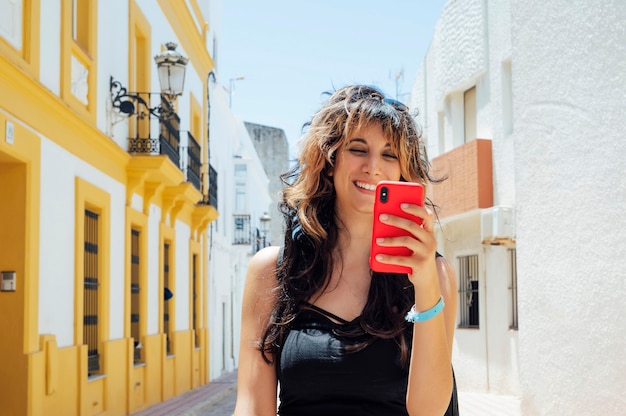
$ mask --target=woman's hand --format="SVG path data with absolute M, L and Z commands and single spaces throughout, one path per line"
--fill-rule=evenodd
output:
M 405 230 L 411 235 L 407 236 L 377 238 L 376 243 L 381 246 L 388 247 L 407 247 L 412 253 L 408 256 L 396 256 L 379 254 L 375 257 L 379 262 L 410 267 L 413 273 L 409 273 L 409 278 L 416 288 L 425 285 L 437 284 L 437 271 L 435 259 L 437 244 L 434 233 L 435 219 L 431 209 L 412 204 L 402 204 L 401 209 L 414 218 L 405 218 L 389 214 L 381 214 L 379 218 L 382 223 Z

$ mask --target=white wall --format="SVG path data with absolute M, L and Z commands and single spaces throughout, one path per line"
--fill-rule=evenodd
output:
M 60 87 L 61 67 L 60 63 L 61 51 L 60 39 L 61 27 L 61 4 L 60 0 L 48 0 L 50 1 L 40 2 L 41 11 L 41 15 L 47 18 L 40 18 L 40 44 L 45 46 L 40 49 L 40 67 L 39 76 L 42 83 L 56 95 L 60 95 Z
M 39 332 L 56 334 L 59 347 L 74 345 L 74 303 L 75 273 L 74 266 L 75 246 L 74 235 L 75 177 L 79 177 L 108 193 L 111 199 L 110 260 L 110 339 L 122 339 L 128 318 L 124 313 L 124 299 L 127 289 L 124 285 L 126 190 L 124 186 L 45 138 L 42 138 L 41 161 L 41 220 Z M 109 113 L 111 97 L 109 87 L 109 76 L 113 77 L 128 88 L 128 26 L 124 24 L 129 8 L 127 0 L 112 2 L 98 2 L 97 74 L 98 102 L 97 127 L 105 134 L 116 133 L 111 138 L 123 149 L 127 149 L 128 121 L 110 125 L 116 119 Z M 58 94 L 60 90 L 60 0 L 41 2 L 41 78 L 46 87 Z M 147 289 L 147 335 L 157 334 L 160 319 L 159 304 L 162 295 L 159 291 L 159 242 L 161 215 L 159 207 L 149 206 L 147 230 L 148 235 L 147 262 L 148 285 Z M 179 222 L 172 224 L 176 231 L 176 317 L 175 330 L 186 330 L 190 328 L 189 287 L 189 242 L 191 237 L 189 226 Z M 137 0 L 138 4 L 152 27 L 152 57 L 160 52 L 160 45 L 170 41 L 179 42 L 158 4 L 150 0 Z M 189 94 L 193 93 L 201 103 L 204 95 L 203 81 L 207 74 L 199 74 L 191 61 L 186 72 L 185 94 L 178 101 L 180 115 L 189 115 Z M 160 91 L 156 65 L 152 64 L 152 92 Z M 141 198 L 133 195 L 131 205 L 139 211 L 143 210 Z M 181 130 L 189 130 L 190 117 L 182 116 Z M 182 134 L 180 146 L 186 146 L 187 135 Z M 186 54 L 180 44 L 177 51 Z
M 180 331 L 189 330 L 191 321 L 190 310 L 190 305 L 191 301 L 190 297 L 191 283 L 189 276 L 191 276 L 190 264 L 191 258 L 189 245 L 191 237 L 191 231 L 188 225 L 176 220 L 175 228 L 177 245 L 176 246 L 176 283 L 174 296 L 177 298 L 175 303 L 176 311 L 175 317 L 176 321 L 175 325 L 176 331 Z
M 624 415 L 626 385 L 624 355 L 626 348 L 626 327 L 622 318 L 626 312 L 626 284 L 623 276 L 626 265 L 624 238 L 626 203 L 626 143 L 624 139 L 626 106 L 626 9 L 622 1 L 588 2 L 513 0 L 512 4 L 514 124 L 520 306 L 520 364 L 524 415 L 568 414 L 573 415 Z
M 247 212 L 251 217 L 251 227 L 258 227 L 258 219 L 263 213 L 270 201 L 267 177 L 242 120 L 233 115 L 228 105 L 228 98 L 222 86 L 211 81 L 210 86 L 211 111 L 210 136 L 210 163 L 217 170 L 218 186 L 218 206 L 219 218 L 209 226 L 209 325 L 211 336 L 210 378 L 213 379 L 236 368 L 238 359 L 241 310 L 241 300 L 247 267 L 252 254 L 250 246 L 233 246 L 234 229 L 235 189 L 234 164 L 243 162 L 247 165 L 246 196 Z
M 481 210 L 474 210 L 441 221 L 441 229 L 437 230 L 438 249 L 454 266 L 458 271 L 458 257 L 474 255 L 478 256 L 479 276 L 479 328 L 456 328 L 453 346 L 453 361 L 458 387 L 461 391 L 486 392 L 501 394 L 517 394 L 520 390 L 516 390 L 518 376 L 512 361 L 517 361 L 517 350 L 504 351 L 501 346 L 510 342 L 510 338 L 517 335 L 509 332 L 507 323 L 501 321 L 507 317 L 507 309 L 506 296 L 508 292 L 504 285 L 509 276 L 508 268 L 501 263 L 506 253 L 496 253 L 494 249 L 481 244 Z M 461 310 L 459 306 L 458 310 L 457 326 L 460 322 Z
M 162 214 L 161 209 L 155 205 L 150 205 L 149 212 L 147 229 L 148 233 L 148 241 L 147 278 L 148 282 L 147 295 L 147 335 L 157 334 L 159 325 L 162 318 L 162 313 L 159 313 L 159 303 L 163 296 L 159 288 L 159 275 L 161 266 L 159 261 L 160 239 L 160 225 Z
M 41 189 L 40 248 L 39 333 L 44 334 L 48 333 L 56 334 L 59 347 L 74 345 L 74 317 L 75 259 L 75 178 L 79 177 L 108 193 L 110 197 L 110 281 L 110 339 L 123 339 L 124 319 L 123 313 L 124 275 L 124 245 L 118 242 L 124 240 L 123 232 L 125 225 L 125 189 L 123 185 L 108 177 L 47 139 L 41 138 Z
M 482 245 L 482 262 L 487 272 L 484 274 L 485 282 L 482 293 L 484 298 L 481 305 L 483 309 L 481 312 L 486 333 L 487 379 L 489 391 L 496 393 L 516 396 L 520 396 L 518 355 L 519 347 L 519 335 L 518 330 L 511 329 L 511 309 L 512 305 L 511 286 L 511 255 L 509 246 L 498 246 Z
M 435 29 L 431 44 L 420 68 L 412 90 L 409 106 L 420 111 L 418 120 L 422 125 L 429 155 L 432 159 L 465 143 L 464 118 L 464 91 L 476 87 L 476 137 L 492 140 L 493 165 L 494 205 L 514 205 L 515 181 L 513 162 L 513 140 L 502 126 L 502 98 L 508 84 L 502 81 L 502 62 L 511 57 L 509 6 L 507 1 L 494 2 L 479 0 L 449 1 L 444 8 Z M 482 245 L 481 230 L 481 210 L 477 210 L 442 220 L 442 230 L 438 235 L 441 253 L 458 268 L 458 256 L 478 255 L 480 272 L 479 281 L 479 328 L 460 328 L 456 331 L 453 355 L 453 362 L 460 389 L 466 391 L 488 392 L 517 395 L 520 391 L 517 358 L 517 331 L 509 330 L 508 316 L 511 306 L 508 300 L 510 293 L 508 286 L 511 274 L 506 249 Z
M 459 388 L 475 390 L 489 386 L 490 391 L 521 394 L 523 415 L 553 415 L 623 414 L 626 366 L 621 358 L 626 350 L 626 328 L 619 319 L 626 311 L 626 286 L 622 277 L 626 264 L 623 244 L 626 203 L 625 131 L 626 95 L 626 8 L 617 0 L 602 3 L 529 0 L 503 1 L 449 1 L 433 35 L 433 41 L 415 83 L 411 103 L 420 109 L 431 156 L 443 153 L 455 144 L 455 121 L 446 119 L 441 124 L 437 112 L 454 119 L 457 95 L 473 82 L 477 85 L 477 135 L 492 134 L 493 151 L 494 204 L 515 206 L 519 313 L 519 333 L 508 331 L 510 301 L 505 279 L 509 256 L 499 247 L 483 247 L 479 257 L 484 274 L 486 295 L 481 302 L 481 317 L 486 313 L 486 325 L 474 333 L 458 329 L 452 358 L 459 377 Z M 479 222 L 469 214 L 444 221 L 439 247 L 446 254 L 471 253 Z M 484 381 L 475 377 L 485 373 Z

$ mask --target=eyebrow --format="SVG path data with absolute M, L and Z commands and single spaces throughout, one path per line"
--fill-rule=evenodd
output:
M 369 145 L 365 139 L 363 138 L 357 138 L 359 137 L 349 140 L 347 144 L 350 144 L 354 142 L 363 143 L 361 144 Z M 388 142 L 387 142 L 384 147 L 387 148 L 391 148 L 391 144 Z

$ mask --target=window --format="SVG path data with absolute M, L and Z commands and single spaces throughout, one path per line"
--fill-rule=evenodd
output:
M 511 284 L 509 288 L 510 292 L 511 305 L 510 314 L 511 312 L 510 321 L 510 329 L 518 330 L 518 312 L 517 289 L 517 278 L 516 255 L 516 249 L 509 249 L 508 252 L 509 252 L 511 268 Z
M 96 87 L 95 69 L 97 65 L 96 61 L 97 17 L 97 0 L 61 0 L 62 15 L 61 76 L 61 96 L 74 110 L 95 121 L 96 115 L 96 105 L 95 101 Z
M 74 343 L 86 350 L 83 359 L 87 361 L 86 377 L 104 374 L 104 363 L 106 351 L 102 345 L 109 340 L 110 282 L 109 278 L 111 221 L 110 216 L 110 194 L 76 176 L 75 181 L 75 259 L 74 314 L 76 318 L 74 328 Z
M 236 189 L 235 194 L 235 211 L 241 213 L 245 212 L 245 206 L 246 208 L 245 200 L 246 194 L 245 189 Z
M 72 35 L 75 42 L 83 48 L 87 52 L 89 51 L 90 43 L 90 33 L 89 29 L 90 9 L 91 6 L 90 1 L 80 0 L 73 0 L 72 5 Z
M 459 328 L 479 328 L 479 278 L 478 255 L 472 255 L 459 257 L 459 285 L 460 321 Z
M 235 167 L 235 177 L 240 179 L 243 178 L 245 179 L 247 175 L 247 165 L 243 164 L 236 164 Z
M 250 215 L 234 215 L 234 225 L 235 227 L 233 244 L 238 245 L 247 245 L 251 244 L 252 236 L 251 237 Z
M 236 164 L 235 167 L 235 212 L 240 213 L 246 213 L 246 187 L 247 169 L 247 165 L 243 164 Z
M 164 287 L 163 328 L 166 338 L 166 352 L 169 356 L 172 350 L 171 345 L 170 311 L 169 300 L 171 297 L 169 273 L 170 259 L 170 244 L 165 241 L 163 249 L 163 283 Z
M 87 345 L 88 349 L 88 375 L 91 376 L 100 372 L 99 336 L 98 315 L 99 304 L 98 300 L 99 296 L 99 259 L 98 255 L 99 237 L 99 214 L 85 208 L 84 215 L 84 259 L 83 288 L 84 292 L 83 303 L 83 343 Z
M 134 363 L 141 362 L 141 355 L 142 345 L 140 341 L 141 301 L 140 264 L 141 260 L 140 251 L 140 231 L 132 228 L 131 233 L 131 313 L 130 317 L 131 327 L 131 336 L 134 341 Z
M 23 0 L 0 0 L 0 8 L 3 12 L 0 15 L 0 37 L 4 38 L 8 43 L 18 51 L 22 51 L 23 47 L 24 14 L 23 7 Z
M 42 17 L 40 6 L 41 0 L 0 0 L 0 55 L 16 63 L 21 69 L 25 69 L 35 78 L 39 78 L 40 70 L 40 21 Z
M 137 5 L 133 0 L 130 5 L 129 25 L 130 29 L 129 38 L 129 54 L 132 58 L 129 62 L 129 90 L 138 92 L 141 97 L 146 100 L 150 100 L 150 95 L 144 92 L 150 91 L 151 79 L 151 67 L 152 63 L 151 50 L 151 29 L 149 23 Z M 150 117 L 135 117 L 134 120 L 129 120 L 129 137 L 137 140 L 135 147 L 152 150 L 152 144 L 150 141 Z M 145 108 L 138 108 L 139 111 L 145 111 Z
M 465 144 L 475 139 L 477 135 L 476 124 L 477 113 L 476 112 L 476 87 L 472 87 L 464 92 L 464 126 Z

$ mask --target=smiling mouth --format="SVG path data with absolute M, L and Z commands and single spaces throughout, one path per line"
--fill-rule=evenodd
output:
M 376 187 L 376 185 L 366 183 L 358 181 L 355 181 L 355 185 L 360 188 L 363 189 L 370 191 L 375 191 Z

